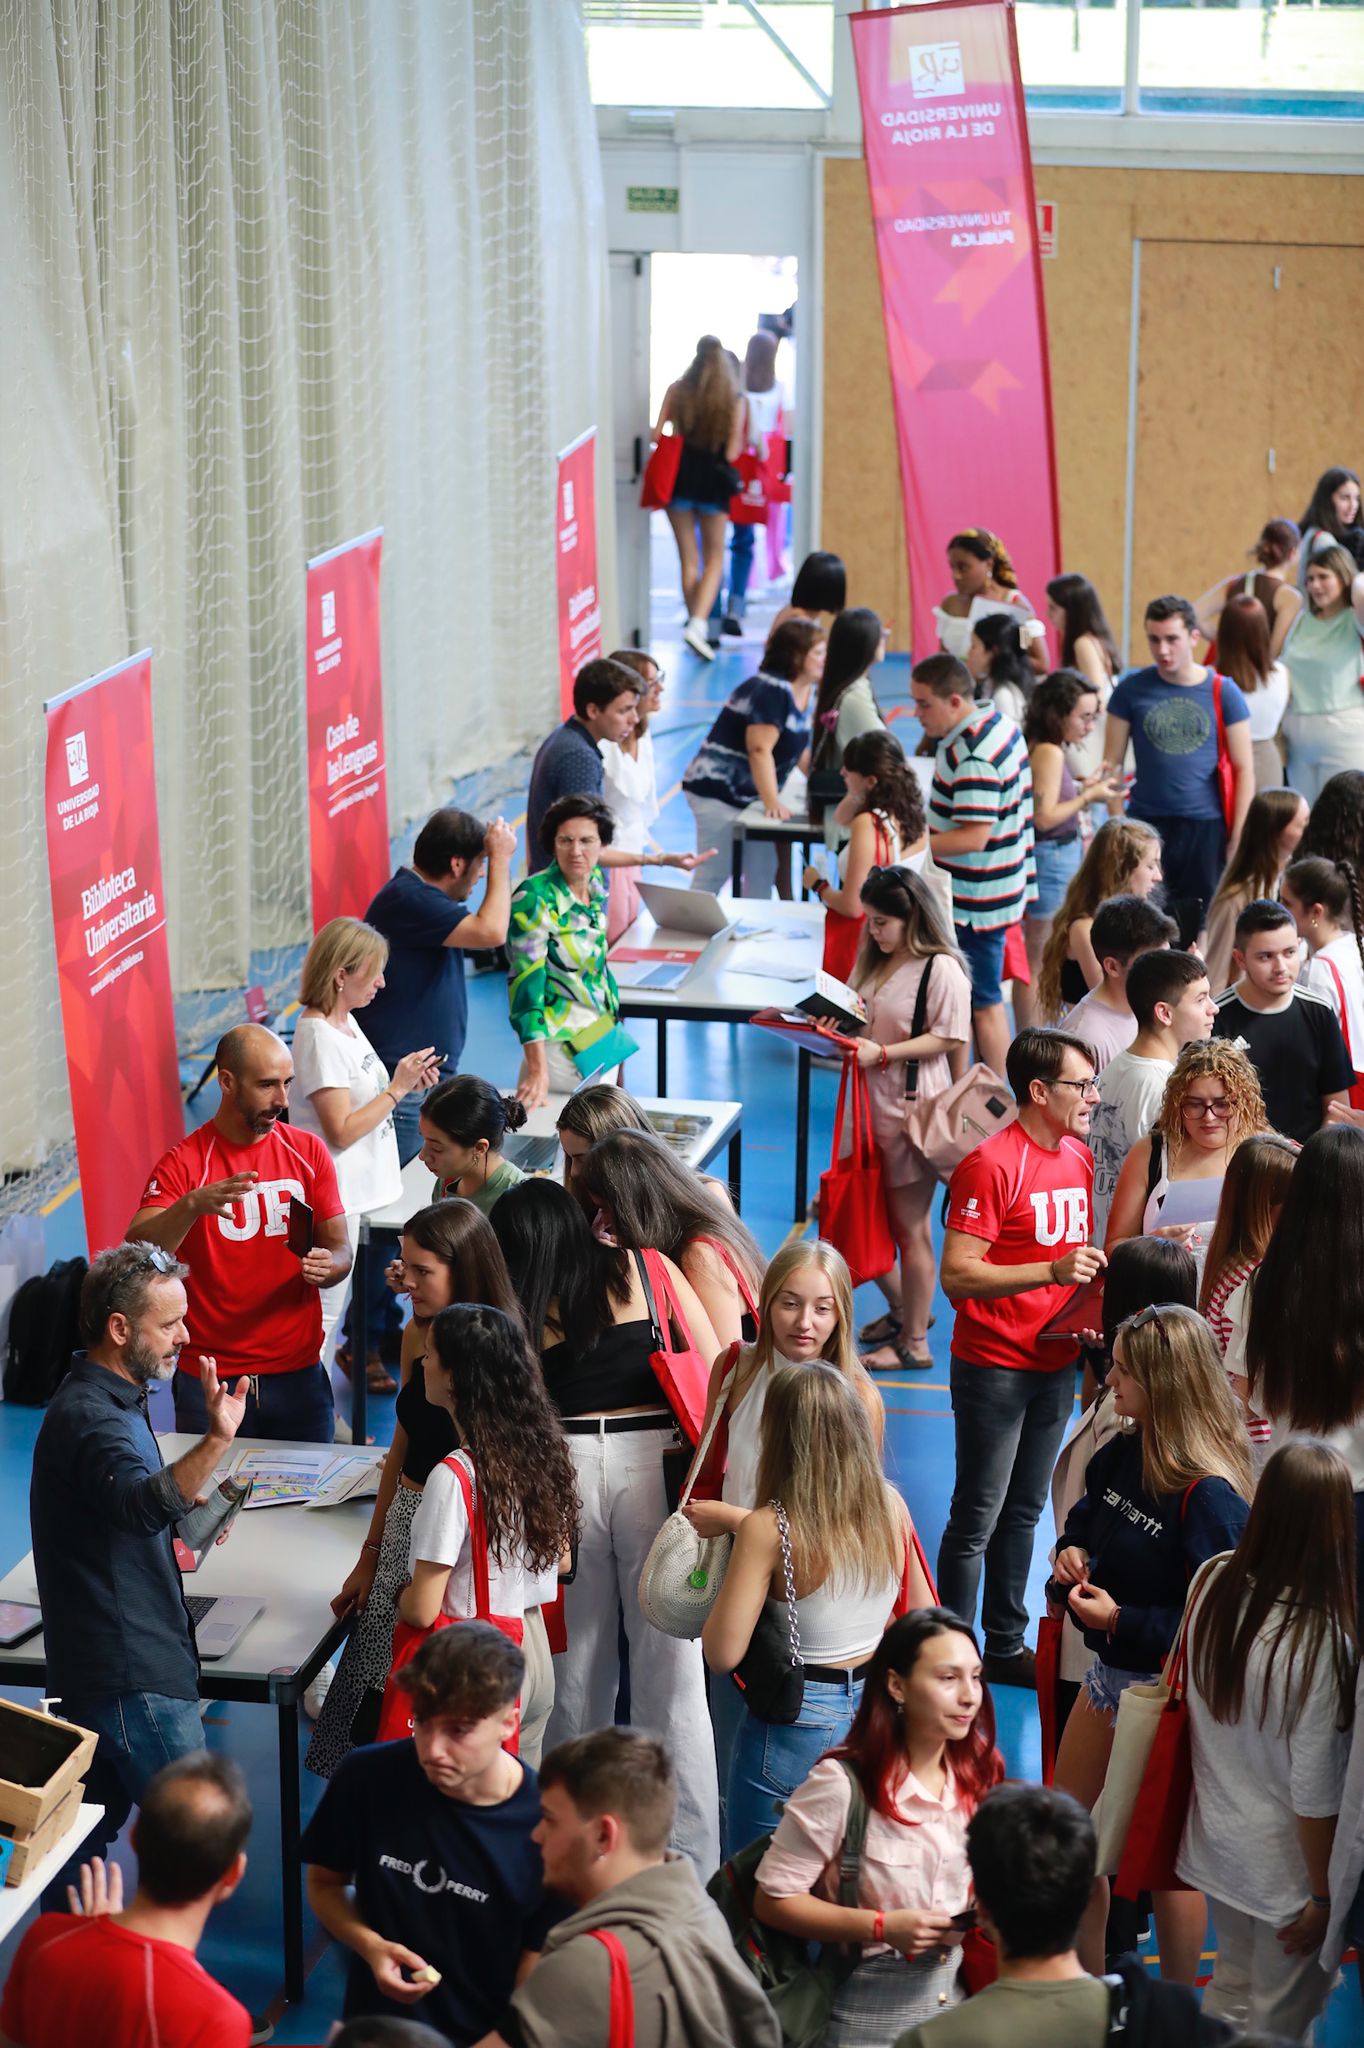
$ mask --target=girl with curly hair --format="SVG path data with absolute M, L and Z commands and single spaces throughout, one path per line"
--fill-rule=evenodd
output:
M 1255 1067 L 1241 1049 L 1228 1040 L 1216 1039 L 1185 1045 L 1168 1080 L 1154 1129 L 1134 1145 L 1122 1167 L 1110 1210 L 1105 1250 L 1133 1236 L 1157 1234 L 1188 1245 L 1201 1269 L 1215 1225 L 1227 1166 L 1242 1140 L 1270 1129 Z
M 481 1304 L 442 1308 L 429 1327 L 422 1362 L 427 1401 L 450 1416 L 461 1445 L 430 1473 L 412 1527 L 410 1580 L 398 1602 L 399 1619 L 419 1628 L 476 1617 L 475 1537 L 457 1464 L 461 1467 L 486 1530 L 489 1610 L 523 1623 L 526 1611 L 552 1601 L 578 1527 L 580 1504 L 574 1468 L 539 1366 L 519 1318 Z M 553 1697 L 553 1672 L 543 1635 L 524 1634 L 527 1668 L 521 1701 L 523 1757 L 536 1765 Z
M 1037 1003 L 1042 1019 L 1051 1024 L 1103 982 L 1103 972 L 1089 941 L 1090 927 L 1099 904 L 1118 894 L 1151 896 L 1162 880 L 1161 840 L 1154 828 L 1135 818 L 1110 819 L 1095 835 L 1055 915 L 1037 978 Z

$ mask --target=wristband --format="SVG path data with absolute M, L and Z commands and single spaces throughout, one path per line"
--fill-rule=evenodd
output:
M 1329 1910 L 1331 1902 L 1329 1895 L 1322 1895 L 1312 1894 L 1310 1902 L 1315 1907 L 1325 1910 Z
M 1114 1611 L 1106 1630 L 1106 1637 L 1111 1643 L 1121 1612 L 1121 1608 L 1117 1607 Z
M 368 1552 L 371 1551 L 379 1555 L 381 1551 L 381 1545 L 377 1543 L 367 1541 L 362 1546 L 362 1551 Z
M 885 1913 L 879 1910 L 874 1913 L 873 1921 L 872 1940 L 874 1944 L 884 1943 Z
M 882 1045 L 880 1049 L 880 1055 L 879 1064 L 882 1069 L 886 1068 L 888 1064 L 888 1051 L 886 1046 Z

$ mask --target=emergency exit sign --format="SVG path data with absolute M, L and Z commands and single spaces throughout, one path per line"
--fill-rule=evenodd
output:
M 635 213 L 677 214 L 679 210 L 679 187 L 628 186 L 627 191 L 627 210 Z

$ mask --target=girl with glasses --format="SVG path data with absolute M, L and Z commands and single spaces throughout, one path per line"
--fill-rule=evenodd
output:
M 1210 1330 L 1196 1310 L 1169 1303 L 1140 1311 L 1117 1331 L 1108 1383 L 1121 1430 L 1089 1460 L 1083 1495 L 1071 1509 L 1057 1547 L 1053 1583 L 1088 1648 L 1096 1653 L 1061 1741 L 1054 1782 L 1092 1808 L 1103 1790 L 1120 1696 L 1132 1683 L 1155 1680 L 1178 1633 L 1190 1578 L 1206 1560 L 1234 1547 L 1246 1522 L 1252 1481 L 1246 1433 Z M 1194 1983 L 1207 1919 L 1203 1898 L 1194 1892 L 1156 1893 L 1154 1903 L 1163 1977 Z M 1078 1954 L 1091 1975 L 1103 1972 L 1108 1887 L 1102 1876 L 1081 1927 Z
M 1244 1139 L 1270 1129 L 1256 1070 L 1243 1051 L 1226 1039 L 1185 1045 L 1168 1081 L 1154 1130 L 1135 1144 L 1123 1164 L 1110 1208 L 1105 1250 L 1136 1235 L 1157 1234 L 1188 1244 L 1201 1269 L 1220 1204 L 1223 1181 L 1231 1158 Z

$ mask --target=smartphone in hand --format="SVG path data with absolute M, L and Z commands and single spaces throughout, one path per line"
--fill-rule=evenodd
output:
M 287 1218 L 287 1242 L 289 1250 L 301 1259 L 307 1256 L 314 1246 L 314 1214 L 310 1205 L 295 1196 L 291 1195 Z

